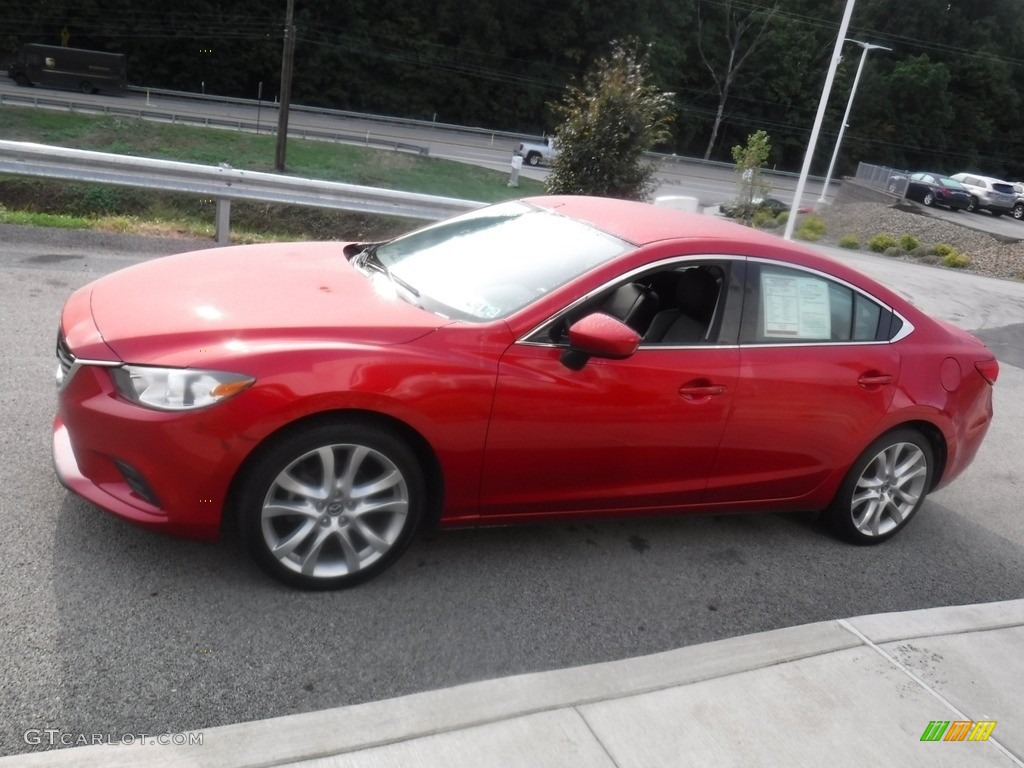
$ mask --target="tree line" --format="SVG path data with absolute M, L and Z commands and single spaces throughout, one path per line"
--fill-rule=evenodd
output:
M 293 102 L 504 130 L 551 133 L 557 120 L 552 104 L 600 58 L 609 55 L 616 42 L 631 37 L 650 44 L 651 82 L 672 95 L 676 118 L 659 150 L 729 162 L 731 148 L 759 129 L 771 136 L 770 166 L 794 171 L 800 167 L 846 0 L 564 0 L 559 4 L 534 0 L 344 0 L 297 0 Z M 848 37 L 894 49 L 870 52 L 860 82 L 836 172 L 851 173 L 858 161 L 951 173 L 967 169 L 1010 178 L 1024 178 L 1024 141 L 1019 118 L 1024 90 L 1024 5 L 1018 0 L 857 0 Z M 125 53 L 131 84 L 275 100 L 279 93 L 285 0 L 178 0 L 172 4 L 150 0 L 7 0 L 8 11 L 0 16 L 0 53 L 11 57 L 23 43 L 36 42 Z M 835 82 L 814 171 L 825 172 L 861 54 L 859 46 L 848 42 Z

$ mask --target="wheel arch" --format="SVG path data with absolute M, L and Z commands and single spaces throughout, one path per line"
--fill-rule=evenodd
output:
M 324 411 L 306 415 L 282 426 L 265 437 L 246 457 L 236 471 L 230 483 L 221 526 L 222 535 L 226 530 L 237 530 L 239 526 L 239 510 L 237 506 L 241 483 L 254 463 L 279 441 L 311 427 L 334 423 L 350 425 L 355 424 L 382 429 L 391 432 L 406 442 L 420 464 L 426 486 L 428 503 L 420 530 L 429 530 L 436 527 L 444 507 L 444 476 L 439 459 L 431 446 L 421 433 L 402 420 L 379 412 L 364 409 L 350 408 Z
M 928 443 L 931 449 L 935 465 L 933 469 L 931 480 L 928 490 L 929 492 L 937 486 L 945 471 L 948 457 L 948 451 L 946 439 L 940 428 L 933 423 L 925 420 L 918 419 L 898 423 L 878 435 L 875 440 L 886 435 L 899 430 L 908 429 L 918 432 Z

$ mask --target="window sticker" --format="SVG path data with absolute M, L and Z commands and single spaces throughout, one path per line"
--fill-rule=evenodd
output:
M 831 335 L 831 316 L 828 287 L 826 281 L 811 277 L 800 277 L 777 273 L 761 272 L 762 302 L 764 317 L 764 337 L 769 338 L 798 338 L 829 339 Z

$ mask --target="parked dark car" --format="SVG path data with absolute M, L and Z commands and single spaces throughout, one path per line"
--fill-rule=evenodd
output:
M 969 191 L 959 182 L 954 179 L 938 174 L 930 172 L 918 172 L 911 175 L 906 194 L 907 198 L 921 202 L 927 206 L 942 205 L 954 210 L 964 210 L 969 208 L 971 204 L 971 196 Z

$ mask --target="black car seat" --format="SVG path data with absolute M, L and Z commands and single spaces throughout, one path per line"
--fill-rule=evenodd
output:
M 706 340 L 720 291 L 720 280 L 705 267 L 690 268 L 682 273 L 676 287 L 675 307 L 657 313 L 644 336 L 644 341 L 663 344 L 683 344 L 698 343 Z
M 614 317 L 630 327 L 642 336 L 645 332 L 657 313 L 659 303 L 657 294 L 651 289 L 637 283 L 627 283 L 617 288 L 601 305 L 600 311 Z

